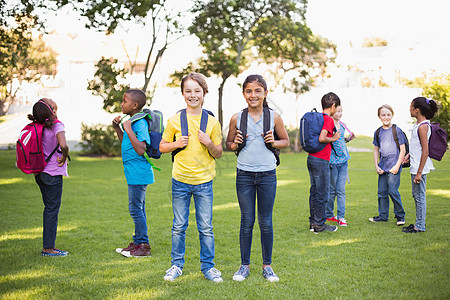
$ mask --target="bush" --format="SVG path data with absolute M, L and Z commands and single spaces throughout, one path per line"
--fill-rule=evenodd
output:
M 91 126 L 91 127 L 83 123 L 81 125 L 81 140 L 80 145 L 82 149 L 82 154 L 89 155 L 119 156 L 121 152 L 120 143 L 116 135 L 116 133 L 112 125 L 99 124 L 95 124 Z

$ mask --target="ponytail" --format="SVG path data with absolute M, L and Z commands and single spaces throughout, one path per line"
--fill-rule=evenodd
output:
M 45 125 L 45 127 L 49 128 L 53 125 L 54 117 L 52 108 L 42 99 L 41 99 L 33 105 L 33 109 L 32 114 L 28 114 L 28 119 L 32 121 L 33 122 L 40 123 Z
M 419 109 L 421 113 L 425 118 L 429 120 L 433 118 L 437 112 L 438 110 L 438 106 L 435 100 L 429 99 L 425 97 L 418 97 L 414 99 L 413 99 L 412 103 L 413 107 Z

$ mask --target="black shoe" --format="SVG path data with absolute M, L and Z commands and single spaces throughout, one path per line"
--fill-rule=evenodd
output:
M 337 231 L 338 228 L 339 227 L 326 224 L 321 225 L 313 225 L 315 235 L 316 234 L 323 232 L 333 232 Z
M 309 231 L 313 232 L 314 231 L 313 224 L 310 223 Z
M 374 222 L 386 222 L 389 220 L 381 218 L 381 216 L 376 216 L 372 218 L 369 218 L 369 221 Z
M 407 233 L 416 233 L 423 232 L 425 231 L 415 229 L 415 228 L 414 224 L 410 224 L 409 226 L 403 228 L 402 231 L 402 232 Z
M 403 217 L 395 216 L 395 217 L 397 220 L 396 225 L 399 226 L 404 225 L 405 223 L 405 218 Z
M 410 224 L 409 226 L 406 226 L 402 228 L 403 233 L 405 230 L 409 230 L 414 228 L 414 224 Z

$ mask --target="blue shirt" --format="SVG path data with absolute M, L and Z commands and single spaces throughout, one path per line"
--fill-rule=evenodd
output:
M 374 134 L 373 145 L 379 147 L 380 158 L 378 166 L 384 171 L 389 171 L 393 167 L 394 167 L 398 160 L 400 152 L 394 140 L 392 133 L 392 125 L 389 129 L 385 129 L 381 127 L 379 135 L 379 144 L 376 136 L 376 130 Z M 399 142 L 399 145 L 405 144 L 405 138 L 399 127 L 397 125 L 397 134 Z
M 347 147 L 346 148 L 345 135 L 345 130 L 344 126 L 340 123 L 339 122 L 339 126 L 338 130 L 339 130 L 341 134 L 339 139 L 332 143 L 334 150 L 331 151 L 330 164 L 339 164 L 344 163 L 350 159 L 350 158 Z
M 139 156 L 134 149 L 128 135 L 124 130 L 121 149 L 124 171 L 127 182 L 130 185 L 146 185 L 154 183 L 154 176 L 152 168 L 144 156 Z M 146 119 L 140 119 L 140 120 L 133 122 L 131 127 L 140 142 L 144 142 L 148 145 L 150 145 L 150 137 L 148 131 L 148 125 Z
M 237 168 L 245 171 L 254 172 L 263 172 L 276 169 L 276 159 L 273 153 L 266 147 L 263 136 L 260 134 L 264 132 L 263 125 L 263 115 L 261 115 L 260 119 L 255 123 L 253 118 L 248 114 L 247 125 L 247 132 L 248 136 L 246 139 L 246 145 L 240 152 L 237 158 Z M 270 109 L 270 126 L 271 130 L 274 130 L 274 112 Z M 239 127 L 242 111 L 238 115 L 237 123 Z

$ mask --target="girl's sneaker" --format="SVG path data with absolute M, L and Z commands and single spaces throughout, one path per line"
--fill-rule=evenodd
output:
M 233 280 L 238 281 L 243 281 L 249 274 L 249 266 L 245 265 L 241 265 L 238 271 L 234 274 L 233 279 Z
M 345 219 L 344 218 L 340 218 L 338 221 L 338 225 L 343 226 L 347 226 L 347 223 Z
M 59 250 L 61 251 L 56 251 L 56 253 L 50 253 L 42 251 L 41 254 L 42 256 L 51 257 L 64 257 L 68 255 L 68 252 L 64 251 Z
M 182 275 L 182 270 L 178 267 L 174 265 L 170 268 L 171 269 L 166 270 L 166 275 L 164 276 L 164 280 L 169 281 L 173 281 L 178 277 Z
M 271 267 L 272 266 L 265 266 L 267 267 L 263 268 L 263 276 L 270 282 L 277 282 L 279 281 L 279 277 L 276 275 Z
M 331 217 L 333 218 L 327 218 L 327 221 L 335 222 L 339 223 L 339 219 L 335 216 Z
M 204 273 L 205 278 L 206 278 L 216 283 L 219 283 L 223 281 L 223 280 L 221 277 L 221 272 L 215 268 L 213 267 Z

